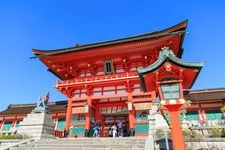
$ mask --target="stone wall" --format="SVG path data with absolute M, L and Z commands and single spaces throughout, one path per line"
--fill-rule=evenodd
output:
M 204 149 L 215 150 L 224 150 L 225 148 L 225 138 L 193 138 L 191 139 L 186 139 L 185 141 L 187 149 L 188 150 L 200 150 Z
M 190 139 L 185 139 L 186 146 L 186 150 L 225 150 L 225 138 L 188 138 Z M 160 139 L 160 140 L 155 141 L 155 150 L 166 150 L 166 144 L 164 139 Z M 173 149 L 172 144 L 172 142 L 169 138 L 169 144 L 170 150 Z

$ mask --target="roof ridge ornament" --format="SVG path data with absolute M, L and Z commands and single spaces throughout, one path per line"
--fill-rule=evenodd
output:
M 166 47 L 161 48 L 161 50 L 159 56 L 160 58 L 163 54 L 164 55 L 167 57 L 169 57 L 169 55 L 171 55 L 175 56 L 175 55 L 172 50 L 169 49 L 171 48 L 164 46 Z

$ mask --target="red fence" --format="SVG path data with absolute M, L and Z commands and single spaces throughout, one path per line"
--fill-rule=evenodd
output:
M 55 130 L 55 137 L 62 138 L 63 137 L 64 131 L 62 130 Z

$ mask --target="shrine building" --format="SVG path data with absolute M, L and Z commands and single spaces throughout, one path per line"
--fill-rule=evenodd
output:
M 48 69 L 48 70 L 59 79 L 56 83 L 55 88 L 68 98 L 64 101 L 49 102 L 48 106 L 55 124 L 55 137 L 62 137 L 64 132 L 68 133 L 67 136 L 78 137 L 91 137 L 93 133 L 93 122 L 100 122 L 101 126 L 101 137 L 107 137 L 109 128 L 114 124 L 117 124 L 121 119 L 129 130 L 129 136 L 147 136 L 149 128 L 148 116 L 151 109 L 159 103 L 159 94 L 155 88 L 155 84 L 145 84 L 143 80 L 156 80 L 156 76 L 147 77 L 141 73 L 141 69 L 145 71 L 149 68 L 154 69 L 158 67 L 164 60 L 160 60 L 161 55 L 165 55 L 165 61 L 168 60 L 179 66 L 177 68 L 171 67 L 170 63 L 165 64 L 166 69 L 161 72 L 160 76 L 172 77 L 176 72 L 178 68 L 182 68 L 179 71 L 180 78 L 187 77 L 191 79 L 181 82 L 184 90 L 180 91 L 184 95 L 184 99 L 191 102 L 191 106 L 186 109 L 186 115 L 185 119 L 192 125 L 201 125 L 216 126 L 216 122 L 224 120 L 225 116 L 219 109 L 225 105 L 225 88 L 216 88 L 197 90 L 190 90 L 199 74 L 203 64 L 189 63 L 182 62 L 182 55 L 184 50 L 182 46 L 186 31 L 187 21 L 185 21 L 163 30 L 114 40 L 87 44 L 78 44 L 74 47 L 51 50 L 45 50 L 33 49 L 34 57 L 39 59 Z M 9 105 L 8 108 L 0 113 L 0 132 L 9 132 L 19 127 L 19 123 L 37 104 L 22 104 L 20 105 Z M 167 50 L 168 54 L 163 53 Z

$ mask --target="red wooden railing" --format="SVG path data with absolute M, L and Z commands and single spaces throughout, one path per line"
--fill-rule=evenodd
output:
M 117 74 L 109 75 L 103 75 L 99 76 L 83 77 L 71 80 L 59 81 L 57 81 L 56 86 L 56 87 L 64 85 L 80 84 L 89 83 L 101 82 L 108 81 L 117 80 L 122 79 L 120 80 L 125 79 L 138 79 L 138 76 L 136 72 L 132 72 L 128 73 Z
M 62 130 L 55 130 L 55 137 L 62 138 L 63 137 L 64 131 Z

